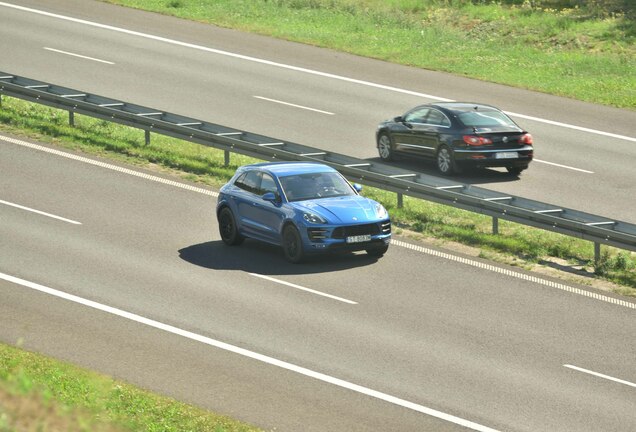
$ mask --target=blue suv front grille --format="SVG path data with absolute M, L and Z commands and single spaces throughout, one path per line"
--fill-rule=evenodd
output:
M 379 223 L 371 223 L 373 224 L 353 225 L 349 226 L 339 227 L 334 230 L 332 234 L 332 238 L 339 239 L 345 238 L 350 236 L 365 235 L 377 235 L 381 233 L 386 234 L 383 227 L 381 228 Z M 390 231 L 390 221 L 389 223 L 389 233 Z

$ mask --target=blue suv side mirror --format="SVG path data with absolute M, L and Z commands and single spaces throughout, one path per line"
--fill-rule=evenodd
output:
M 272 192 L 266 192 L 262 197 L 263 200 L 268 201 L 269 201 L 275 204 L 279 202 L 280 201 L 279 196 Z

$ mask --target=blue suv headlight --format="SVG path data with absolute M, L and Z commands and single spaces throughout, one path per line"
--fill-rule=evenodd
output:
M 375 211 L 376 215 L 378 218 L 383 219 L 387 217 L 388 216 L 388 212 L 387 211 L 381 204 L 377 203 L 376 202 Z
M 326 224 L 327 222 L 325 219 L 318 215 L 313 213 L 309 213 L 305 212 L 304 214 L 303 212 L 303 219 L 307 222 L 314 224 Z

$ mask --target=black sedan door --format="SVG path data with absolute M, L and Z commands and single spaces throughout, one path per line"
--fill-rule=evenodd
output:
M 435 140 L 436 128 L 432 127 L 426 123 L 426 119 L 431 109 L 427 107 L 419 107 L 407 113 L 403 116 L 402 120 L 392 132 L 396 151 L 401 153 L 427 157 L 434 155 L 435 147 L 434 142 Z

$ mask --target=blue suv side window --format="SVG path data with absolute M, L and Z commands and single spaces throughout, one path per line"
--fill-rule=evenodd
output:
M 268 192 L 272 192 L 278 196 L 279 194 L 278 188 L 274 179 L 268 174 L 260 171 L 252 170 L 242 175 L 235 181 L 234 185 L 250 193 L 261 196 Z
M 249 171 L 236 179 L 235 186 L 240 188 L 251 193 L 258 194 L 259 192 L 260 180 L 259 171 Z
M 261 182 L 260 187 L 260 194 L 262 195 L 268 192 L 272 192 L 277 195 L 278 195 L 278 189 L 274 180 L 269 174 L 263 173 Z

